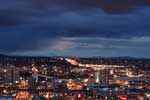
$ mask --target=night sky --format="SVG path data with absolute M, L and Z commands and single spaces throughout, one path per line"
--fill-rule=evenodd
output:
M 0 53 L 3 54 L 17 55 L 36 56 L 68 56 L 91 57 L 95 56 L 114 57 L 124 56 L 139 57 L 150 57 L 150 0 L 0 0 Z

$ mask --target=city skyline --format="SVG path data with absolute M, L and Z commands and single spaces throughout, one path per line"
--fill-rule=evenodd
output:
M 89 1 L 79 0 L 65 0 L 61 1 L 57 0 L 20 0 L 4 0 L 6 1 L 1 1 L 0 6 L 0 53 L 3 54 L 15 55 L 36 56 L 68 56 L 91 57 L 97 56 L 110 57 L 116 57 L 125 56 L 150 58 L 150 32 L 150 22 L 149 24 L 150 15 L 149 11 L 150 9 L 149 5 L 150 5 L 149 1 L 145 0 L 142 1 L 138 0 L 132 0 L 132 2 L 128 0 L 121 0 L 123 1 L 115 0 L 100 0 L 99 2 L 96 0 Z

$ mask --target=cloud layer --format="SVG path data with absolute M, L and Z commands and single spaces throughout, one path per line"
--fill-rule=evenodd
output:
M 79 56 L 83 54 L 82 56 L 126 56 L 127 55 L 145 57 L 148 53 L 148 47 L 149 41 L 145 42 L 140 40 L 146 37 L 150 37 L 150 18 L 149 7 L 150 3 L 149 0 L 101 0 L 38 0 L 4 0 L 6 1 L 1 1 L 0 8 L 0 52 L 5 53 L 11 54 L 40 55 L 75 55 Z M 139 50 L 137 53 L 132 51 L 131 48 L 135 48 Z M 75 41 L 69 40 L 64 40 L 64 38 L 70 39 L 75 38 L 77 39 Z M 136 39 L 136 37 L 139 41 L 137 40 L 132 44 L 131 40 Z M 126 41 L 118 41 L 120 39 L 126 39 Z M 85 43 L 78 43 L 78 41 L 82 41 Z M 94 40 L 96 36 L 98 39 Z M 91 51 L 90 55 L 87 53 Z M 111 47 L 105 47 L 109 45 Z M 118 42 L 121 44 L 116 44 Z

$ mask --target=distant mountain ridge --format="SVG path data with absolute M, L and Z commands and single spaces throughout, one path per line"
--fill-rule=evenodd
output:
M 9 57 L 37 57 L 41 58 L 39 57 L 44 58 L 42 57 L 46 58 L 44 57 L 49 58 L 59 58 L 63 57 L 64 59 L 64 57 L 69 58 L 74 58 L 87 59 L 111 59 L 118 60 L 116 59 L 125 60 L 150 60 L 150 58 L 146 58 L 145 56 L 145 58 L 143 57 L 139 58 L 141 57 L 136 57 L 126 56 L 112 57 L 104 57 L 100 56 L 90 57 L 79 57 L 73 56 L 75 57 L 69 56 L 24 56 L 16 55 L 12 55 L 0 54 L 0 57 L 6 57 L 4 56 Z

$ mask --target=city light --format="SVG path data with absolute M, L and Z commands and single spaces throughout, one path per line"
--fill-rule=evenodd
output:
M 137 69 L 135 69 L 130 66 L 125 64 L 123 65 L 119 65 L 111 63 L 112 64 L 100 64 L 97 60 L 95 64 L 94 61 L 88 60 L 83 62 L 72 58 L 65 58 L 61 59 L 56 59 L 56 61 L 52 60 L 52 64 L 43 63 L 43 58 L 41 58 L 37 61 L 42 61 L 42 63 L 36 64 L 31 63 L 26 66 L 22 64 L 22 67 L 15 67 L 10 64 L 6 66 L 2 66 L 0 72 L 0 86 L 3 90 L 0 96 L 17 98 L 13 100 L 20 100 L 24 99 L 28 100 L 36 98 L 44 98 L 47 100 L 55 99 L 66 100 L 90 100 L 88 99 L 97 100 L 130 100 L 133 96 L 133 94 L 136 94 L 134 98 L 138 98 L 139 100 L 143 100 L 143 98 L 150 98 L 149 93 L 145 91 L 149 89 L 149 71 L 141 67 L 138 67 L 138 70 L 142 70 L 137 74 Z M 46 60 L 46 62 L 50 60 Z M 99 61 L 102 62 L 102 60 Z M 36 91 L 36 93 L 33 92 Z

